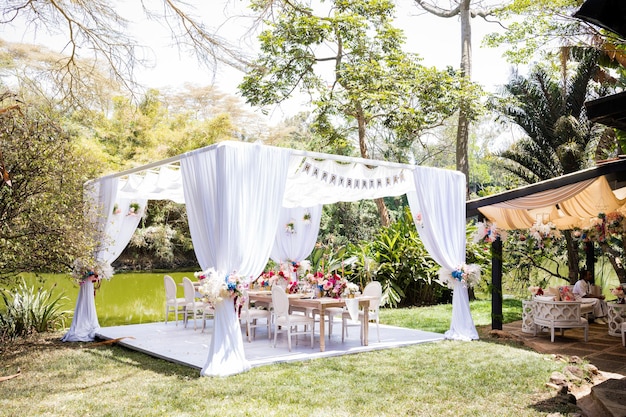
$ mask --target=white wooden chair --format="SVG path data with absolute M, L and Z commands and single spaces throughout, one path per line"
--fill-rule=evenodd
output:
M 534 335 L 536 336 L 538 329 L 547 328 L 551 329 L 551 342 L 554 342 L 554 333 L 557 328 L 561 330 L 562 337 L 565 329 L 574 328 L 584 328 L 584 339 L 586 343 L 588 339 L 588 322 L 586 318 L 581 317 L 581 303 L 576 301 L 550 301 L 535 299 L 533 315 L 534 327 Z
M 298 335 L 310 335 L 311 347 L 314 348 L 314 338 L 315 318 L 301 314 L 294 314 L 290 313 L 289 304 L 289 299 L 283 288 L 275 284 L 272 288 L 272 301 L 274 317 L 274 342 L 273 346 L 276 347 L 277 335 L 280 332 L 286 332 L 287 336 L 289 352 L 291 349 L 291 340 L 292 336 L 296 336 L 296 343 Z M 303 330 L 299 331 L 297 326 L 304 326 Z
M 185 301 L 184 326 L 186 328 L 190 318 L 194 320 L 194 331 L 197 327 L 196 319 L 202 319 L 203 317 L 205 304 L 201 301 L 196 298 L 196 290 L 191 280 L 187 277 L 183 277 L 183 285 Z
M 173 278 L 168 275 L 164 275 L 164 283 L 166 298 L 165 324 L 167 324 L 169 314 L 174 312 L 176 320 L 176 326 L 178 323 L 178 318 L 180 314 L 184 320 L 185 298 L 177 298 L 177 287 L 175 282 Z
M 254 308 L 250 307 L 249 299 L 247 290 L 244 290 L 243 297 L 244 295 L 244 301 L 241 312 L 240 319 L 241 322 L 246 324 L 246 334 L 250 343 L 255 336 L 255 331 L 257 327 L 266 326 L 268 334 L 268 339 L 271 339 L 271 313 L 269 309 Z M 265 319 L 265 323 L 256 323 L 260 319 Z

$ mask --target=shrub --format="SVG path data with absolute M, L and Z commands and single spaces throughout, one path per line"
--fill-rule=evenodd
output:
M 1 298 L 4 304 L 0 310 L 0 335 L 2 339 L 14 339 L 21 336 L 25 336 L 33 332 L 44 332 L 61 328 L 65 325 L 65 320 L 70 312 L 61 310 L 61 302 L 67 299 L 63 293 L 57 294 L 42 288 L 29 287 L 23 279 L 14 290 L 0 289 Z

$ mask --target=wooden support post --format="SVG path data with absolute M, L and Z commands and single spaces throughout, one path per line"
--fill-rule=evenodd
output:
M 502 330 L 502 323 L 503 317 L 502 306 L 503 302 L 502 279 L 502 240 L 498 237 L 491 245 L 492 271 L 492 330 Z

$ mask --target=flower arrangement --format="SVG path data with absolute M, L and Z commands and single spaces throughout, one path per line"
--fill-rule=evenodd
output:
M 626 302 L 624 290 L 622 286 L 620 286 L 615 288 L 611 289 L 611 293 L 617 298 L 617 303 L 622 304 Z
M 287 284 L 286 292 L 289 294 L 293 294 L 298 293 L 299 289 L 299 285 L 298 281 L 292 281 Z
M 134 216 L 138 215 L 141 208 L 141 206 L 136 202 L 131 202 L 129 206 L 129 210 L 127 214 L 127 216 Z
M 102 279 L 110 279 L 113 274 L 113 270 L 112 266 L 101 261 L 95 261 L 91 260 L 87 261 L 83 259 L 76 259 L 73 264 L 71 276 L 81 285 L 85 282 L 89 281 L 96 282 L 100 281 Z
M 544 294 L 542 288 L 538 286 L 531 286 L 528 288 L 531 293 L 533 296 L 542 295 Z
M 455 285 L 459 282 L 463 283 L 467 287 L 472 287 L 477 284 L 480 279 L 480 267 L 475 264 L 465 264 L 457 266 L 453 271 L 451 271 L 445 268 L 440 268 L 437 280 L 441 285 L 446 286 L 451 289 L 454 289 Z
M 286 222 L 285 229 L 286 233 L 290 234 L 294 234 L 296 233 L 295 226 L 295 220 L 290 220 L 287 224 Z
M 255 284 L 259 286 L 262 289 L 269 289 L 274 281 L 276 280 L 273 278 L 275 274 L 274 271 L 266 271 L 268 272 L 264 272 L 255 280 Z
M 612 235 L 621 235 L 626 233 L 626 218 L 621 212 L 611 212 L 609 213 L 599 213 L 597 217 L 590 219 L 581 229 L 579 235 L 582 240 L 587 241 L 594 241 L 603 242 Z
M 118 204 L 116 203 L 115 202 L 112 213 L 115 215 L 117 215 L 121 213 L 121 209 L 120 209 Z
M 306 225 L 310 225 L 312 220 L 311 212 L 307 211 L 303 214 L 303 219 L 302 219 L 304 224 Z
M 529 230 L 529 235 L 538 243 L 539 247 L 543 247 L 545 243 L 545 240 L 558 239 L 562 238 L 562 234 L 555 226 L 552 222 L 544 223 L 541 221 L 537 220 Z
M 355 283 L 351 282 L 347 282 L 344 289 L 343 296 L 348 296 L 348 297 L 352 296 L 357 295 L 360 293 L 360 289 L 358 285 Z
M 198 289 L 198 290 L 203 296 L 204 301 L 214 304 L 227 298 L 232 298 L 237 297 L 238 302 L 241 302 L 243 297 L 243 292 L 245 285 L 243 278 L 234 272 L 225 276 L 223 276 L 212 268 L 205 271 L 202 271 L 196 274 L 204 276 Z
M 496 223 L 484 222 L 477 222 L 477 228 L 473 236 L 473 242 L 476 243 L 482 242 L 491 243 L 500 238 L 504 241 L 507 237 L 507 233 L 498 229 Z
M 319 271 L 315 273 L 306 275 L 310 285 L 317 286 L 320 292 L 320 297 L 340 298 L 344 292 L 348 282 L 346 279 L 335 273 L 329 273 L 325 275 Z

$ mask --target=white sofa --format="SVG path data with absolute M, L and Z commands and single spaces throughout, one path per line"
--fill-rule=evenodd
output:
M 538 329 L 547 328 L 551 329 L 551 342 L 554 342 L 554 333 L 557 328 L 561 330 L 561 335 L 564 336 L 564 330 L 571 328 L 584 328 L 584 339 L 586 343 L 588 339 L 588 322 L 586 318 L 581 317 L 581 309 L 582 303 L 578 301 L 549 301 L 536 298 L 534 301 L 533 311 L 534 335 L 536 335 Z

